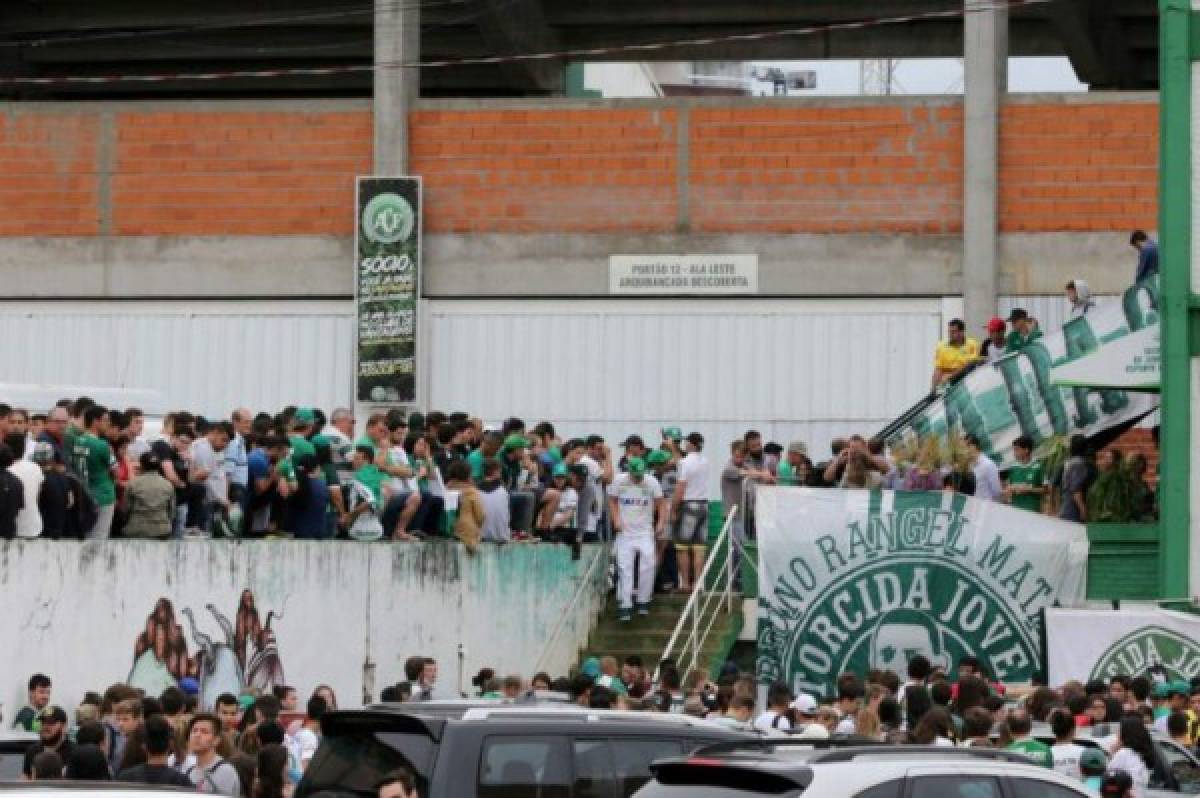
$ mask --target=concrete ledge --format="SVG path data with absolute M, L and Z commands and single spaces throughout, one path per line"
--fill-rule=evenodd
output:
M 354 292 L 353 259 L 350 237 L 320 236 L 268 236 L 190 237 L 167 236 L 111 237 L 0 237 L 0 282 L 4 296 L 12 298 L 292 297 L 347 296 Z
M 828 297 L 839 296 L 944 296 L 961 294 L 961 238 L 957 236 L 903 235 L 611 234 L 434 234 L 426 236 L 424 294 L 432 298 L 569 297 L 607 297 L 610 254 L 756 253 L 760 257 L 760 296 Z M 277 298 L 351 297 L 354 285 L 351 238 L 334 236 L 137 237 L 0 237 L 0 283 L 3 297 L 21 299 Z M 1000 236 L 1001 294 L 1057 294 L 1069 279 L 1086 278 L 1095 293 L 1119 293 L 1133 279 L 1134 255 L 1123 233 L 1006 234 Z

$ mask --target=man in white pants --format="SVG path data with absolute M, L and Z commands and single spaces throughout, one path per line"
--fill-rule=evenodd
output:
M 641 457 L 630 457 L 626 463 L 626 471 L 615 478 L 608 490 L 610 515 L 614 533 L 618 571 L 618 612 L 621 623 L 632 620 L 635 560 L 638 562 L 637 585 L 637 611 L 639 615 L 648 615 L 656 571 L 655 548 L 655 531 L 665 529 L 668 514 L 660 484 L 654 477 L 646 474 L 646 463 Z

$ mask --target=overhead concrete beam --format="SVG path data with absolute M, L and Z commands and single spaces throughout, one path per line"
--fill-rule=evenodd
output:
M 562 46 L 557 35 L 547 22 L 543 0 L 473 0 L 476 21 L 484 41 L 496 55 L 507 55 L 549 53 L 559 51 Z M 514 81 L 527 82 L 536 90 L 543 93 L 562 93 L 565 80 L 565 63 L 560 59 L 504 61 L 500 69 Z
M 1122 35 L 1113 0 L 1058 0 L 1047 5 L 1046 10 L 1059 36 L 1079 80 L 1097 88 L 1125 88 L 1137 85 L 1137 77 L 1134 71 L 1128 42 Z

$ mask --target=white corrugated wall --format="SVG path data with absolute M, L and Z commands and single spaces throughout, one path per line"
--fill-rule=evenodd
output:
M 150 302 L 48 302 L 12 303 L 0 309 L 0 356 L 6 382 L 149 388 L 163 391 L 172 407 L 189 409 L 214 417 L 226 417 L 233 408 L 243 405 L 256 409 L 277 409 L 288 404 L 304 404 L 327 408 L 350 404 L 354 351 L 352 308 L 350 301 L 284 302 L 254 302 L 172 303 Z
M 562 437 L 603 434 L 612 445 L 634 432 L 654 446 L 662 426 L 673 425 L 705 434 L 713 464 L 724 461 L 728 443 L 751 427 L 783 445 L 794 438 L 808 442 L 814 460 L 825 458 L 831 438 L 855 432 L 870 435 L 928 392 L 933 350 L 942 326 L 941 300 L 720 300 L 428 301 L 430 406 L 471 411 L 494 423 L 515 414 L 530 424 L 550 419 Z
M 1003 296 L 998 297 L 998 315 L 1002 318 L 1007 318 L 1012 309 L 1018 307 L 1025 309 L 1033 318 L 1037 319 L 1041 328 L 1045 332 L 1059 330 L 1069 318 L 1070 306 L 1064 294 L 1049 295 Z M 1119 300 L 1118 295 L 1098 295 L 1093 298 L 1098 307 Z M 977 330 L 970 333 L 974 335 L 986 336 L 986 333 Z

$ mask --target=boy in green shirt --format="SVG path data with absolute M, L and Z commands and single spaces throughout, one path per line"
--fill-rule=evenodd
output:
M 1013 442 L 1014 454 L 1019 464 L 1009 469 L 1005 477 L 1006 483 L 1005 494 L 1012 506 L 1033 512 L 1042 512 L 1042 499 L 1047 491 L 1045 484 L 1044 469 L 1040 462 L 1032 460 L 1033 442 L 1028 436 L 1021 436 Z
M 351 462 L 354 470 L 347 503 L 347 511 L 344 520 L 350 538 L 358 540 L 377 540 L 383 537 L 383 528 L 378 516 L 383 505 L 383 483 L 384 475 L 374 463 L 375 455 L 374 447 L 359 442 L 355 447 Z
M 86 532 L 86 539 L 108 539 L 115 511 L 116 493 L 114 480 L 117 464 L 111 448 L 104 437 L 108 426 L 108 410 L 101 406 L 94 406 L 87 409 L 84 414 L 85 432 L 75 439 L 72 457 L 76 473 L 87 487 L 89 495 L 97 505 L 98 513 L 96 521 L 92 528 Z
M 1014 327 L 1007 337 L 1005 354 L 1012 354 L 1021 351 L 1033 341 L 1041 337 L 1042 333 L 1034 321 L 1023 308 L 1014 308 L 1007 321 Z

